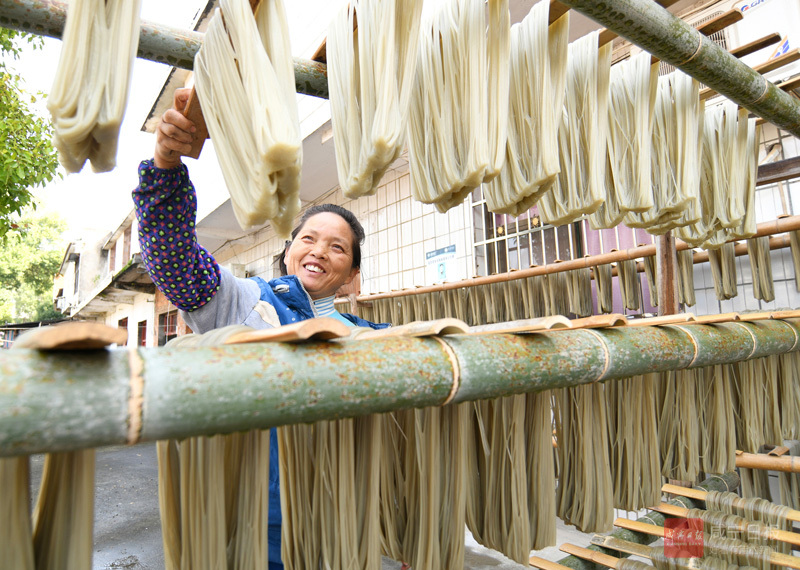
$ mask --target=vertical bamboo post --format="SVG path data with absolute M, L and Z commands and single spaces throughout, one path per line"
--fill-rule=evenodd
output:
M 674 234 L 670 231 L 657 237 L 656 264 L 658 291 L 658 316 L 678 314 L 679 308 L 677 290 L 677 265 L 676 246 Z

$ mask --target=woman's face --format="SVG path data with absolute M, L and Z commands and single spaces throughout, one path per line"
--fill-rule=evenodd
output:
M 353 233 L 347 222 L 339 215 L 329 212 L 322 212 L 311 217 L 305 222 L 287 250 L 285 258 L 288 274 L 297 276 L 313 300 L 333 295 L 340 287 L 351 282 L 358 272 L 358 268 L 353 268 Z

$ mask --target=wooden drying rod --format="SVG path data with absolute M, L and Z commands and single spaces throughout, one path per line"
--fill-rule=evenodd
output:
M 663 538 L 665 535 L 665 528 L 660 526 L 622 518 L 619 518 L 614 521 L 614 526 L 632 531 L 659 537 Z M 800 557 L 797 557 L 776 552 L 772 552 L 769 559 L 771 563 L 790 568 L 800 569 Z
M 691 488 L 668 484 L 662 485 L 662 491 L 669 494 L 681 496 L 700 501 L 705 501 L 707 496 L 707 492 L 700 489 Z M 800 522 L 800 511 L 796 510 L 791 510 L 787 516 L 787 520 L 790 520 L 794 522 Z
M 770 539 L 791 544 L 796 546 L 800 546 L 800 534 L 795 533 L 774 528 L 770 528 Z M 689 509 L 682 507 L 665 503 L 661 503 L 660 505 L 652 507 L 650 509 L 672 517 L 687 518 Z M 739 529 L 743 532 L 747 532 L 746 524 L 744 528 Z

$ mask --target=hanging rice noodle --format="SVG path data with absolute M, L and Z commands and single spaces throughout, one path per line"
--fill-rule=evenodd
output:
M 604 532 L 612 527 L 614 497 L 610 467 L 606 397 L 604 386 L 598 382 L 584 385 L 556 390 L 556 403 L 554 407 L 558 442 L 559 483 L 557 490 L 558 515 L 565 523 L 574 524 L 581 532 Z
M 641 227 L 641 220 L 635 216 L 625 217 L 628 212 L 643 213 L 654 207 L 653 188 L 651 181 L 651 158 L 653 111 L 656 99 L 658 82 L 658 64 L 652 64 L 650 53 L 642 52 L 632 58 L 611 66 L 608 108 L 608 139 L 605 178 L 605 201 L 589 218 L 592 229 L 613 228 L 625 219 L 630 227 Z
M 558 127 L 560 171 L 550 191 L 541 196 L 539 206 L 543 220 L 553 225 L 562 225 L 595 212 L 603 202 L 606 154 L 609 77 L 611 58 L 611 43 L 598 48 L 598 32 L 592 32 L 569 44 L 564 111 Z
M 547 284 L 548 304 L 547 316 L 556 315 L 568 315 L 570 308 L 568 295 L 564 294 L 569 292 L 569 277 L 567 273 L 563 271 L 544 275 Z
M 735 462 L 736 440 L 731 380 L 732 370 L 731 365 L 714 365 L 697 371 L 697 400 L 699 404 L 700 420 L 700 454 L 702 471 L 707 474 L 721 474 L 735 471 Z
M 591 315 L 593 307 L 592 302 L 591 275 L 591 270 L 587 267 L 567 272 L 568 278 L 568 291 L 570 312 L 579 317 L 587 317 Z
M 197 93 L 202 105 L 204 117 L 230 194 L 235 216 L 243 230 L 271 221 L 277 233 L 284 236 L 289 234 L 294 218 L 300 210 L 299 192 L 302 151 L 293 67 L 288 31 L 282 0 L 262 0 L 254 17 L 248 0 L 220 0 L 220 6 L 209 23 L 203 44 L 196 55 L 194 68 Z
M 461 203 L 474 188 L 498 175 L 505 159 L 508 120 L 509 80 L 510 19 L 507 0 L 490 0 L 488 30 L 485 20 L 485 4 L 483 0 L 447 0 L 434 16 L 423 21 L 417 68 L 412 90 L 408 132 L 409 163 L 413 197 L 419 201 L 434 204 L 441 213 Z
M 772 268 L 770 251 L 769 236 L 764 236 L 747 240 L 747 248 L 751 266 L 753 289 L 754 298 L 766 302 L 770 302 L 775 299 L 774 292 L 774 284 L 772 276 Z
M 699 164 L 702 147 L 702 125 L 704 106 L 699 97 L 699 82 L 677 69 L 668 75 L 660 77 L 658 83 L 658 93 L 654 113 L 652 138 L 651 171 L 654 205 L 652 209 L 641 213 L 629 213 L 625 220 L 628 226 L 646 228 L 650 234 L 661 235 L 674 228 L 696 223 L 699 219 L 699 209 L 697 205 L 699 198 L 700 174 Z M 686 141 L 697 141 L 695 146 Z
M 201 436 L 180 440 L 158 441 L 157 448 L 159 475 L 159 498 L 165 566 L 168 570 L 186 568 L 198 569 L 265 568 L 268 560 L 269 442 L 269 430 L 252 430 L 248 432 L 209 437 Z M 167 344 L 172 348 L 220 345 L 233 334 L 253 330 L 240 324 L 213 330 L 203 335 L 192 334 L 180 336 Z
M 645 256 L 643 260 L 646 278 L 648 285 L 651 306 L 659 306 L 658 284 L 657 283 L 656 260 L 655 256 Z
M 30 511 L 30 469 L 28 456 L 0 458 L 0 489 L 4 489 L 0 496 L 0 518 L 3 522 L 3 529 L 0 533 L 0 559 L 6 567 L 21 570 L 34 570 L 34 557 Z
M 734 406 L 735 408 L 737 449 L 751 453 L 757 453 L 763 444 L 782 445 L 781 421 L 778 403 L 778 362 L 777 355 L 737 362 L 733 383 Z M 742 483 L 742 495 L 747 498 L 754 497 L 771 498 L 767 471 L 742 468 L 740 472 Z
M 54 131 L 54 144 L 58 151 L 60 162 L 68 172 L 79 172 L 88 158 L 95 172 L 107 172 L 115 167 L 119 132 L 128 99 L 128 86 L 139 43 L 139 17 L 141 0 L 76 0 L 69 3 L 61 54 L 47 106 L 51 114 Z
M 464 563 L 464 531 L 468 492 L 472 485 L 467 480 L 471 473 L 467 466 L 468 457 L 476 458 L 474 450 L 470 450 L 472 439 L 471 403 L 458 405 L 397 412 L 387 415 L 383 421 L 383 442 L 381 450 L 380 510 L 383 552 L 390 557 L 410 563 L 412 567 L 437 569 L 462 568 Z
M 635 311 L 639 310 L 641 306 L 641 285 L 635 259 L 621 260 L 617 263 L 618 279 L 620 290 L 625 308 Z
M 541 195 L 549 190 L 559 170 L 557 131 L 563 105 L 568 45 L 569 11 L 549 26 L 549 3 L 543 0 L 535 4 L 523 21 L 511 27 L 509 120 L 505 162 L 498 176 L 483 187 L 489 211 L 519 216 L 535 204 Z
M 525 428 L 528 486 L 527 490 L 530 537 L 529 549 L 539 550 L 556 544 L 556 492 L 554 454 L 552 443 L 553 422 L 552 405 L 552 390 L 525 395 Z
M 614 495 L 614 508 L 634 511 L 660 503 L 661 494 L 661 472 L 656 404 L 656 385 L 659 379 L 655 373 L 648 375 L 610 381 L 605 384 L 608 396 L 608 420 Z
M 422 1 L 390 1 L 358 0 L 343 8 L 329 25 L 327 43 L 328 78 L 331 115 L 340 187 L 348 198 L 374 194 L 385 171 L 398 158 L 404 147 L 412 82 L 415 72 Z M 354 30 L 356 16 L 358 30 Z
M 612 268 L 610 264 L 604 264 L 602 265 L 594 266 L 593 269 L 597 293 L 598 312 L 605 313 L 609 313 L 613 312 L 613 285 Z
M 744 170 L 742 181 L 743 187 L 744 215 L 740 225 L 727 229 L 727 239 L 746 239 L 754 236 L 757 230 L 755 211 L 755 192 L 757 177 L 759 150 L 760 129 L 756 124 L 756 118 L 748 119 L 749 113 L 748 109 L 742 108 L 739 112 L 739 119 L 740 130 L 746 125 L 747 134 L 742 156 L 741 165 Z
M 477 482 L 481 487 L 470 494 L 478 493 L 481 498 L 480 504 L 483 508 L 483 513 L 475 514 L 476 507 L 468 509 L 467 525 L 476 541 L 485 546 L 499 551 L 519 563 L 527 561 L 531 548 L 531 534 L 528 510 L 528 463 L 526 459 L 525 422 L 526 403 L 524 394 L 475 403 L 476 419 L 483 445 L 477 445 Z
M 716 249 L 708 249 L 709 260 L 716 296 L 718 300 L 726 300 L 738 296 L 736 271 L 735 246 L 733 243 L 727 243 Z
M 686 306 L 694 306 L 696 302 L 694 287 L 694 274 L 693 249 L 682 250 L 677 252 L 677 262 L 678 270 L 677 274 L 678 280 L 678 298 L 679 302 Z
M 743 225 L 748 207 L 752 205 L 749 198 L 750 186 L 755 184 L 755 178 L 750 178 L 750 171 L 753 167 L 751 159 L 742 160 L 748 151 L 756 151 L 755 139 L 749 144 L 750 128 L 745 115 L 740 115 L 735 103 L 727 101 L 718 106 L 706 109 L 704 120 L 703 145 L 701 165 L 700 202 L 701 215 L 698 223 L 681 226 L 678 232 L 679 237 L 691 245 L 707 248 L 717 248 L 733 237 L 747 231 Z
M 696 481 L 700 472 L 700 436 L 698 419 L 696 385 L 702 376 L 702 370 L 683 369 L 662 373 L 661 380 L 663 393 L 662 406 L 659 418 L 659 437 L 662 461 L 662 473 L 664 477 L 685 481 Z

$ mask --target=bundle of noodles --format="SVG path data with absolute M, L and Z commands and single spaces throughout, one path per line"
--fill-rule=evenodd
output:
M 0 497 L 0 517 L 2 517 L 4 531 L 0 532 L 0 557 L 8 567 L 23 570 L 34 570 L 34 557 L 30 511 L 30 480 L 29 459 L 27 455 L 19 457 L 0 458 L 0 487 L 4 490 Z
M 769 236 L 758 237 L 747 240 L 747 248 L 751 266 L 754 298 L 766 302 L 770 302 L 774 300 L 774 284 L 772 276 L 772 268 L 770 251 Z
M 287 568 L 316 568 L 324 564 L 331 568 L 374 568 L 380 566 L 379 480 L 381 424 L 373 415 L 361 418 L 318 422 L 312 425 L 283 427 L 278 429 L 283 524 L 282 561 Z
M 735 245 L 732 243 L 727 243 L 716 249 L 709 249 L 708 252 L 716 296 L 718 300 L 725 300 L 730 299 L 738 295 L 736 276 Z
M 158 441 L 157 446 L 159 473 L 159 500 L 166 569 L 193 568 L 203 569 L 248 568 L 264 568 L 268 560 L 268 521 L 270 445 L 268 430 L 254 430 L 244 433 L 212 437 L 200 436 L 178 441 Z M 167 343 L 172 348 L 219 345 L 233 334 L 253 329 L 235 324 L 201 335 L 184 335 Z
M 738 136 L 742 145 L 742 160 L 736 163 L 743 169 L 743 175 L 741 179 L 744 209 L 744 215 L 740 224 L 726 229 L 725 239 L 745 239 L 754 236 L 757 230 L 755 215 L 755 191 L 757 176 L 760 131 L 755 118 L 748 119 L 749 111 L 742 107 L 739 111 L 739 127 Z M 741 142 L 745 137 L 742 129 L 746 130 L 746 142 Z
M 542 218 L 552 225 L 562 225 L 594 212 L 599 208 L 604 199 L 603 184 L 606 166 L 607 118 L 611 44 L 607 44 L 598 49 L 598 32 L 592 32 L 569 44 L 564 111 L 558 126 L 560 171 L 551 189 L 540 198 L 539 205 Z
M 547 298 L 549 295 L 544 288 L 545 283 L 543 277 L 538 275 L 530 277 L 525 280 L 529 306 L 529 318 L 548 316 L 547 305 Z
M 778 403 L 778 356 L 770 356 L 736 363 L 736 374 L 733 381 L 734 409 L 735 407 L 737 449 L 751 453 L 757 453 L 763 444 L 779 445 L 782 443 L 781 422 Z M 742 468 L 740 472 L 743 496 L 748 498 L 753 497 L 771 498 L 767 471 Z
M 466 522 L 476 541 L 483 545 L 501 552 L 513 560 L 523 564 L 527 559 L 531 549 L 531 534 L 528 507 L 528 492 L 529 478 L 527 470 L 525 421 L 526 403 L 524 394 L 475 403 L 477 430 L 482 445 L 475 445 L 477 456 L 477 472 L 473 481 L 480 487 L 468 493 L 468 497 L 480 497 L 479 501 L 468 498 L 467 518 Z
M 606 397 L 604 387 L 600 382 L 555 390 L 555 415 L 558 446 L 559 479 L 557 491 L 558 516 L 568 524 L 573 524 L 583 532 L 601 532 L 611 528 L 613 515 L 613 489 L 610 469 Z
M 694 287 L 694 276 L 693 269 L 694 265 L 693 258 L 693 249 L 682 250 L 677 252 L 678 280 L 678 301 L 686 306 L 694 306 L 696 302 Z
M 661 473 L 656 404 L 656 392 L 657 374 L 648 375 L 610 381 L 605 383 L 608 396 L 608 422 L 614 494 L 614 507 L 631 511 L 658 504 L 661 496 Z
M 470 411 L 472 403 L 453 406 L 396 412 L 383 418 L 384 438 L 381 448 L 380 515 L 381 541 L 384 553 L 393 558 L 410 563 L 412 567 L 438 569 L 464 567 L 464 532 L 467 489 L 470 485 L 466 479 L 470 474 L 467 464 L 472 440 Z
M 484 2 L 480 0 L 450 0 L 441 6 L 437 14 L 423 21 L 417 68 L 412 89 L 408 130 L 409 163 L 413 196 L 420 201 L 434 204 L 441 213 L 461 203 L 474 188 L 498 175 L 505 159 L 508 117 L 509 87 L 508 75 L 510 23 L 507 0 L 489 0 L 488 39 Z
M 617 263 L 618 279 L 624 306 L 630 310 L 639 310 L 641 305 L 641 295 L 640 282 L 635 259 L 623 260 Z
M 410 2 L 359 0 L 343 8 L 329 25 L 327 43 L 329 94 L 339 183 L 344 195 L 350 198 L 374 194 L 380 180 L 389 166 L 401 153 L 404 145 L 412 81 L 415 71 L 422 0 L 414 0 Z M 353 28 L 357 16 L 357 33 Z
M 609 313 L 613 312 L 613 285 L 612 268 L 610 264 L 606 264 L 593 267 L 594 276 L 597 292 L 598 311 L 604 313 Z
M 784 445 L 788 445 L 792 456 L 800 456 L 800 444 L 796 441 L 800 439 L 800 352 L 791 352 L 779 356 L 778 398 L 780 403 L 781 429 Z M 800 509 L 800 474 L 780 472 L 779 477 L 781 504 L 789 506 L 795 509 Z
M 95 172 L 111 171 L 116 165 L 116 156 L 119 131 L 127 102 L 128 86 L 139 43 L 139 17 L 141 0 L 77 0 L 69 4 L 67 21 L 65 25 L 62 50 L 47 106 L 51 114 L 54 130 L 54 144 L 58 151 L 60 162 L 68 172 L 79 172 L 88 158 Z
M 203 44 L 196 55 L 194 68 L 197 93 L 202 104 L 204 116 L 230 194 L 235 216 L 244 230 L 270 220 L 278 235 L 288 235 L 292 223 L 300 208 L 299 190 L 302 153 L 293 66 L 288 31 L 282 0 L 262 0 L 254 18 L 248 0 L 221 0 L 219 8 L 210 21 Z
M 613 228 L 625 219 L 630 227 L 642 227 L 642 221 L 636 216 L 626 216 L 628 212 L 643 213 L 654 207 L 653 190 L 651 182 L 651 158 L 653 111 L 656 99 L 658 80 L 658 64 L 652 64 L 650 53 L 642 52 L 628 60 L 619 63 L 611 67 L 608 109 L 608 138 L 605 180 L 605 201 L 589 218 L 592 229 Z
M 701 217 L 697 223 L 681 226 L 678 231 L 679 237 L 691 245 L 715 249 L 733 237 L 747 231 L 744 227 L 746 208 L 750 205 L 748 195 L 750 184 L 749 171 L 752 167 L 752 161 L 742 158 L 748 150 L 755 151 L 756 144 L 749 148 L 748 142 L 750 127 L 744 116 L 740 116 L 735 103 L 727 101 L 721 105 L 706 110 L 704 120 L 703 147 L 701 165 L 700 201 Z
M 580 317 L 589 317 L 592 313 L 592 308 L 591 270 L 587 267 L 570 271 L 567 273 L 568 279 L 568 292 L 570 312 Z
M 735 462 L 736 440 L 731 380 L 732 370 L 730 365 L 717 365 L 704 368 L 697 372 L 697 400 L 700 404 L 700 454 L 702 471 L 707 474 L 719 474 L 735 471 Z
M 545 274 L 547 285 L 547 291 L 549 299 L 548 306 L 548 315 L 567 315 L 569 311 L 569 298 L 564 293 L 569 291 L 569 276 L 564 270 L 560 272 Z
M 702 519 L 705 533 L 743 540 L 752 545 L 767 546 L 779 551 L 790 545 L 770 536 L 773 528 L 761 522 L 749 520 L 741 516 L 724 513 L 725 512 L 694 508 L 690 508 L 686 514 L 687 518 Z M 784 507 L 787 511 L 790 509 Z
M 522 318 L 521 309 L 523 304 L 519 281 L 517 280 L 510 281 L 506 281 L 502 283 L 503 296 L 506 310 L 506 321 L 513 321 Z
M 568 45 L 569 11 L 548 27 L 549 2 L 539 1 L 522 22 L 511 27 L 509 120 L 505 163 L 498 176 L 483 187 L 489 210 L 519 216 L 535 204 L 541 195 L 549 190 L 559 169 L 557 130 L 563 104 Z
M 671 74 L 659 78 L 657 98 L 654 115 L 651 162 L 651 173 L 653 188 L 654 207 L 649 211 L 638 214 L 631 213 L 627 217 L 627 225 L 635 226 L 634 218 L 651 234 L 660 235 L 674 228 L 695 223 L 699 220 L 700 212 L 698 205 L 700 180 L 699 164 L 702 148 L 701 128 L 705 104 L 699 99 L 699 83 L 691 77 L 677 70 Z M 686 141 L 697 141 L 693 146 Z
M 795 275 L 796 290 L 800 292 L 800 230 L 789 231 L 790 243 L 790 247 L 792 258 Z
M 614 570 L 649 570 L 653 568 L 653 566 L 637 560 L 633 560 L 629 558 L 621 558 L 615 563 Z
M 779 400 L 781 404 L 781 429 L 783 438 L 790 440 L 800 440 L 800 352 L 789 352 L 779 356 Z
M 552 442 L 553 421 L 552 416 L 552 391 L 546 391 L 525 395 L 525 430 L 528 484 L 527 490 L 530 539 L 529 549 L 539 550 L 556 544 L 556 495 L 554 453 Z
M 696 385 L 703 371 L 684 369 L 662 373 L 661 380 L 663 393 L 662 406 L 659 418 L 659 438 L 662 461 L 662 475 L 667 478 L 685 481 L 696 481 L 700 471 L 699 459 L 700 451 L 699 447 L 700 437 L 698 419 Z
M 659 302 L 658 285 L 656 280 L 657 276 L 656 267 L 656 260 L 655 256 L 647 256 L 643 258 L 644 267 L 649 291 L 651 306 L 658 306 Z
M 713 537 L 707 534 L 704 536 L 703 557 L 693 559 L 679 558 L 665 555 L 664 547 L 655 547 L 650 549 L 650 556 L 654 566 L 658 570 L 676 570 L 680 568 L 696 568 L 704 570 L 739 570 L 740 568 L 748 570 L 771 570 L 769 559 L 771 552 L 767 547 L 752 546 L 735 539 Z
M 706 494 L 706 510 L 740 517 L 746 520 L 762 523 L 769 528 L 787 531 L 792 531 L 792 521 L 786 518 L 790 511 L 789 507 L 774 504 L 764 498 L 755 498 L 743 499 L 735 493 L 711 491 Z M 788 544 L 776 542 L 774 547 L 781 552 L 788 553 Z

